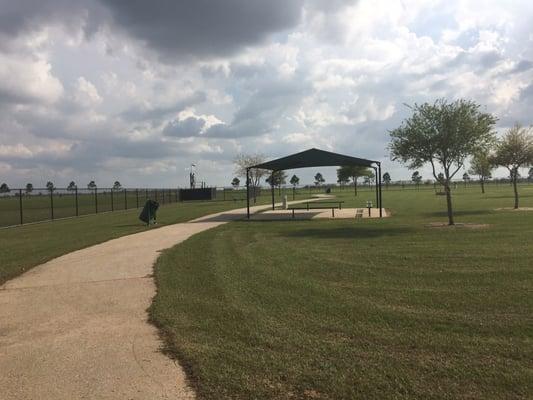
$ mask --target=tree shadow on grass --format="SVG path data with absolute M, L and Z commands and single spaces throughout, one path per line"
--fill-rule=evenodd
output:
M 466 216 L 485 215 L 491 214 L 494 212 L 491 210 L 486 209 L 488 210 L 466 210 L 454 211 L 453 213 L 454 217 Z M 447 211 L 438 211 L 436 212 L 430 212 L 424 213 L 424 216 L 433 217 L 447 217 Z
M 309 228 L 289 231 L 281 235 L 286 237 L 299 238 L 310 237 L 308 238 L 327 239 L 366 239 L 387 236 L 394 236 L 412 233 L 414 229 L 410 227 L 383 227 L 379 228 L 373 227 L 360 226 L 355 226 L 332 228 Z

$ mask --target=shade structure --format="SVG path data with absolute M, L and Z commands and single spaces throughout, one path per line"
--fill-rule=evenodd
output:
M 253 168 L 266 169 L 276 171 L 309 167 L 338 166 L 353 165 L 371 167 L 379 162 L 371 160 L 349 156 L 313 148 L 308 150 L 297 153 L 250 167 Z
M 308 150 L 297 153 L 284 157 L 248 167 L 246 180 L 247 192 L 247 217 L 250 218 L 249 191 L 249 169 L 265 169 L 273 171 L 280 171 L 284 170 L 311 167 L 340 166 L 361 166 L 373 168 L 376 172 L 376 201 L 379 208 L 380 218 L 382 214 L 381 169 L 381 163 L 377 161 L 349 156 L 313 148 Z M 274 203 L 273 186 L 272 189 L 272 207 L 274 210 Z

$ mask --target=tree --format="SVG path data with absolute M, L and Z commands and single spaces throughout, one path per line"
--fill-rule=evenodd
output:
M 372 171 L 368 170 L 366 174 L 364 176 L 364 183 L 368 185 L 370 187 L 372 183 L 373 183 L 375 179 L 375 175 Z
M 314 182 L 316 186 L 318 186 L 325 182 L 325 180 L 320 172 L 318 172 L 314 177 Z
M 411 169 L 419 168 L 428 163 L 431 165 L 433 175 L 437 180 L 437 168 L 442 168 L 444 177 L 443 184 L 446 197 L 448 220 L 449 225 L 453 225 L 454 221 L 450 181 L 463 166 L 466 158 L 489 146 L 495 139 L 493 128 L 497 120 L 492 114 L 481 112 L 479 104 L 468 100 L 458 100 L 451 102 L 441 98 L 432 104 L 426 103 L 410 107 L 412 115 L 397 128 L 390 132 L 391 142 L 389 146 L 392 160 L 396 160 L 406 164 Z
M 496 145 L 495 154 L 491 157 L 491 161 L 496 165 L 505 167 L 509 170 L 514 192 L 515 201 L 513 206 L 516 210 L 519 206 L 519 198 L 517 184 L 519 173 L 519 168 L 533 165 L 533 127 L 526 128 L 518 124 L 508 130 L 504 136 Z
M 69 191 L 73 191 L 77 189 L 77 186 L 75 182 L 73 181 L 71 181 L 67 187 L 68 192 Z
M 46 184 L 46 189 L 51 192 L 53 192 L 55 190 L 55 186 L 54 186 L 53 182 L 49 181 Z
M 467 185 L 467 184 L 470 180 L 470 177 L 466 171 L 465 173 L 464 173 L 462 178 L 465 184 L 465 189 Z
M 27 183 L 25 188 L 25 192 L 27 193 L 31 193 L 33 190 L 33 184 L 31 183 Z
M 482 193 L 485 194 L 485 189 L 484 187 L 486 180 L 491 178 L 491 174 L 493 166 L 486 151 L 477 151 L 473 156 L 471 163 L 470 174 L 479 176 L 479 179 Z
M 235 188 L 233 189 L 237 189 L 238 188 L 240 184 L 240 179 L 239 181 L 238 177 L 234 177 L 231 183 L 231 185 Z
M 293 185 L 294 189 L 298 185 L 300 181 L 299 177 L 298 177 L 295 175 L 293 175 L 290 180 L 290 184 Z
M 357 182 L 358 178 L 366 176 L 372 172 L 367 168 L 368 167 L 353 165 L 343 166 L 337 169 L 337 175 L 339 180 L 343 179 L 351 178 L 354 185 L 354 195 L 357 196 Z
M 94 180 L 91 180 L 87 186 L 87 188 L 91 190 L 95 190 L 97 187 L 97 186 Z
M 10 192 L 10 189 L 6 183 L 2 183 L 0 186 L 0 193 L 6 193 Z
M 285 171 L 273 171 L 270 175 L 270 176 L 266 178 L 266 182 L 272 186 L 274 187 L 278 187 L 280 196 L 281 194 L 281 185 L 285 184 L 286 183 L 287 175 Z
M 112 190 L 113 190 L 117 191 L 122 189 L 122 186 L 120 182 L 119 181 L 115 181 L 113 185 Z
M 529 169 L 528 174 L 528 179 L 529 181 L 533 181 L 533 167 Z
M 235 168 L 235 174 L 246 179 L 247 173 L 247 168 L 263 163 L 265 160 L 265 156 L 259 153 L 254 154 L 238 154 L 234 160 Z M 249 185 L 252 186 L 252 193 L 254 200 L 255 204 L 257 200 L 256 195 L 256 188 L 260 186 L 261 178 L 269 172 L 267 170 L 255 168 L 250 168 L 249 173 Z
M 421 181 L 422 181 L 422 177 L 419 171 L 415 171 L 412 175 L 411 179 L 413 183 L 415 183 L 417 187 L 418 188 Z
M 383 181 L 384 182 L 387 189 L 391 181 L 391 177 L 389 173 L 387 172 L 385 172 L 382 177 Z

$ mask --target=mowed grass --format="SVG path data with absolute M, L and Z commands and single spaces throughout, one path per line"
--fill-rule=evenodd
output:
M 513 206 L 511 188 L 502 187 L 481 195 L 476 188 L 459 189 L 454 193 L 457 221 L 490 225 L 483 229 L 426 227 L 429 222 L 445 222 L 445 199 L 428 191 L 384 191 L 384 200 L 395 216 L 382 220 L 235 222 L 200 234 L 163 253 L 156 265 L 157 295 L 149 312 L 165 336 L 167 351 L 180 359 L 201 399 L 533 399 L 533 212 L 493 211 L 497 208 Z M 533 187 L 522 187 L 522 205 L 533 207 Z M 371 193 L 361 193 L 354 205 L 361 206 Z M 341 195 L 349 205 L 353 197 L 346 192 Z
M 245 201 L 207 202 L 187 202 L 162 205 L 159 209 L 157 215 L 157 225 L 147 226 L 137 219 L 141 209 L 134 209 L 126 211 L 120 211 L 52 221 L 9 228 L 0 229 L 0 284 L 22 273 L 35 266 L 66 253 L 122 236 L 170 224 L 187 221 L 201 216 L 226 210 L 245 207 Z M 258 204 L 264 204 L 270 201 L 270 196 L 263 196 L 258 199 Z

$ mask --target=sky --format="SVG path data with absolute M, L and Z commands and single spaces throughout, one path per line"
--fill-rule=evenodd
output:
M 59 188 L 74 180 L 82 188 L 92 179 L 102 188 L 118 180 L 126 187 L 186 187 L 191 163 L 197 165 L 197 180 L 213 186 L 229 185 L 234 175 L 233 161 L 238 153 L 260 153 L 270 160 L 313 147 L 381 161 L 393 180 L 409 179 L 412 172 L 389 158 L 389 132 L 409 116 L 408 104 L 463 98 L 474 100 L 499 118 L 496 128 L 499 135 L 516 122 L 531 125 L 533 105 L 533 1 L 457 0 L 345 0 L 46 0 L 0 0 L 0 180 L 13 188 L 31 182 L 37 187 L 50 180 Z M 336 182 L 334 167 L 293 171 L 307 184 L 318 171 L 330 182 Z M 431 177 L 428 169 L 420 170 L 424 179 Z

